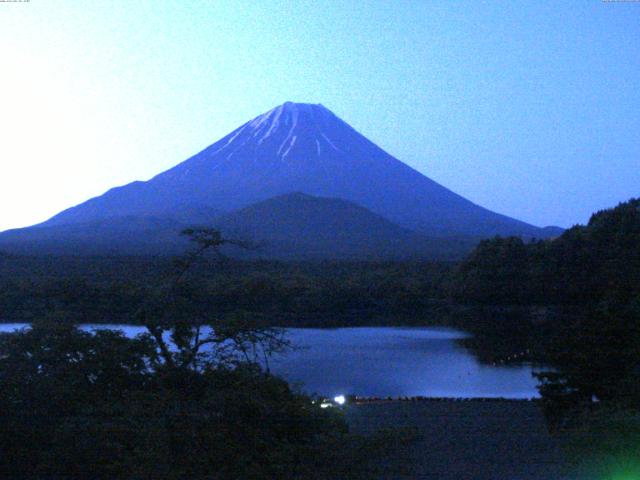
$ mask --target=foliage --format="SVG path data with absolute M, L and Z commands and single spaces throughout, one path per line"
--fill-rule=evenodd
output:
M 153 341 L 147 335 L 130 340 L 118 332 L 107 330 L 88 332 L 57 322 L 41 322 L 31 329 L 0 336 L 0 470 L 5 478 L 152 478 L 163 479 L 194 478 L 327 478 L 334 475 L 350 475 L 344 470 L 351 459 L 336 454 L 344 444 L 353 447 L 359 440 L 348 436 L 345 423 L 335 412 L 320 409 L 307 398 L 291 391 L 285 382 L 263 372 L 253 364 L 245 363 L 234 368 L 219 366 L 196 371 L 191 369 L 170 369 L 155 367 Z
M 153 292 L 154 293 L 136 313 L 136 317 L 146 328 L 156 345 L 158 356 L 164 368 L 181 370 L 190 369 L 197 371 L 214 366 L 234 366 L 238 359 L 248 363 L 257 363 L 257 354 L 266 361 L 271 354 L 282 351 L 288 346 L 282 329 L 247 320 L 240 322 L 221 321 L 215 313 L 202 308 L 194 290 L 185 287 L 184 281 L 189 272 L 202 256 L 211 252 L 221 258 L 220 248 L 227 244 L 233 244 L 248 248 L 248 244 L 238 241 L 226 239 L 218 231 L 208 228 L 184 230 L 183 234 L 190 237 L 197 247 L 175 262 L 177 270 L 172 279 Z M 253 352 L 253 358 L 249 358 L 249 351 Z
M 195 263 L 207 250 L 215 250 L 227 241 L 212 230 L 189 231 L 199 248 L 176 264 L 177 273 L 154 289 L 154 296 L 146 298 L 136 315 L 149 332 L 132 339 L 112 330 L 82 331 L 58 312 L 56 318 L 34 322 L 29 329 L 0 335 L 0 474 L 7 478 L 40 479 L 253 479 L 272 478 L 295 479 L 371 478 L 385 449 L 365 439 L 349 435 L 346 424 L 338 412 L 322 409 L 308 397 L 292 391 L 287 383 L 262 369 L 270 354 L 287 347 L 281 331 L 240 312 L 220 318 L 203 309 L 191 289 L 184 282 Z
M 538 374 L 541 392 L 550 419 L 555 426 L 561 426 L 597 400 L 607 407 L 611 405 L 628 409 L 640 409 L 640 239 L 640 199 L 633 199 L 612 209 L 594 213 L 587 226 L 575 226 L 555 240 L 526 243 L 518 239 L 496 239 L 483 242 L 455 271 L 450 287 L 452 296 L 459 300 L 474 304 L 559 305 L 565 313 L 545 328 L 545 345 L 541 360 L 552 368 Z
M 629 304 L 614 304 L 602 302 L 590 307 L 574 318 L 556 326 L 547 344 L 544 360 L 554 368 L 539 373 L 540 389 L 548 416 L 553 426 L 560 425 L 581 409 L 590 408 L 595 399 L 599 403 L 640 410 L 640 302 L 636 300 Z
M 281 326 L 327 326 L 406 322 L 411 317 L 433 318 L 434 310 L 444 303 L 444 282 L 451 264 L 420 262 L 322 262 L 317 263 L 241 262 L 230 259 L 220 259 L 216 255 L 199 259 L 184 276 L 178 287 L 170 287 L 179 268 L 166 258 L 119 257 L 91 258 L 58 257 L 53 260 L 35 257 L 13 257 L 0 260 L 0 317 L 5 321 L 30 321 L 54 312 L 80 323 L 140 323 L 142 319 L 133 317 L 141 305 L 177 315 L 212 312 L 221 317 L 239 311 L 251 312 L 254 316 Z M 162 296 L 170 292 L 176 301 L 159 307 Z M 158 287 L 158 278 L 166 278 L 162 288 Z
M 551 305 L 582 306 L 603 300 L 626 303 L 640 294 L 640 199 L 633 199 L 612 209 L 594 213 L 587 226 L 575 226 L 554 240 L 525 242 L 517 238 L 497 238 L 481 242 L 471 255 L 456 268 L 449 286 L 451 296 L 460 302 L 490 305 Z
M 497 237 L 495 239 L 482 241 L 464 262 L 457 268 L 453 294 L 456 299 L 463 301 L 476 301 L 483 304 L 493 305 L 508 302 L 507 304 L 521 304 L 524 300 L 523 282 L 528 266 L 528 250 L 521 238 L 513 237 L 503 238 Z

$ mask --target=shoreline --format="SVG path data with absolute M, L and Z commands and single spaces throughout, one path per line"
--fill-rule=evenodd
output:
M 374 435 L 380 431 L 395 431 L 408 441 L 396 445 L 395 458 L 401 459 L 405 473 L 379 477 L 384 479 L 475 480 L 517 479 L 522 480 L 579 480 L 571 471 L 571 466 L 563 450 L 564 439 L 550 433 L 539 401 L 477 398 L 466 400 L 425 398 L 418 401 L 377 401 L 346 405 L 343 411 L 351 432 L 361 435 Z
M 511 403 L 540 403 L 541 397 L 519 398 L 515 398 L 499 396 L 493 397 L 446 397 L 416 396 L 408 397 L 404 396 L 392 397 L 367 397 L 355 396 L 353 399 L 347 398 L 348 404 L 353 405 L 378 404 L 391 403 L 427 403 L 432 402 L 436 403 L 451 402 L 461 402 L 498 403 L 502 402 Z

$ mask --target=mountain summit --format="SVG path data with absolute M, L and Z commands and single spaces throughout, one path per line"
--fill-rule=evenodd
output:
M 478 238 L 499 235 L 514 235 L 543 238 L 558 234 L 554 228 L 542 229 L 490 211 L 472 203 L 428 178 L 385 152 L 322 105 L 287 102 L 249 121 L 191 158 L 145 182 L 135 182 L 119 187 L 62 212 L 40 225 L 0 234 L 0 249 L 23 253 L 132 253 L 139 254 L 180 252 L 186 245 L 178 236 L 182 228 L 199 225 L 226 227 L 246 232 L 256 240 L 272 241 L 269 255 L 291 258 L 331 256 L 331 252 L 345 256 L 398 256 L 450 258 L 468 251 Z
M 548 232 L 520 221 L 495 213 L 476 205 L 433 181 L 395 158 L 366 138 L 322 105 L 287 102 L 253 119 L 194 156 L 146 182 L 136 182 L 113 189 L 101 196 L 64 211 L 43 224 L 49 226 L 88 222 L 113 217 L 148 215 L 190 221 L 202 221 L 202 212 L 226 213 L 272 197 L 293 192 L 301 192 L 311 195 L 349 200 L 404 227 L 432 236 L 469 235 L 473 236 L 518 235 L 544 237 Z M 192 219 L 184 212 L 194 212 Z

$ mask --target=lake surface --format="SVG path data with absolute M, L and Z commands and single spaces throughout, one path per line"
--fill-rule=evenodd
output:
M 539 396 L 530 366 L 499 366 L 483 365 L 457 341 L 467 336 L 464 332 L 446 328 L 359 327 L 330 329 L 287 329 L 289 338 L 297 349 L 270 361 L 271 370 L 291 382 L 298 383 L 304 392 L 332 397 L 341 394 L 384 397 L 391 396 L 480 397 L 531 398 Z M 124 325 L 89 325 L 84 328 L 111 328 L 120 329 L 130 336 L 143 332 L 144 327 Z M 0 331 L 10 331 L 27 326 L 24 324 L 0 324 Z

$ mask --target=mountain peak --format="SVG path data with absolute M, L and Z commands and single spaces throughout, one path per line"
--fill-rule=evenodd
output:
M 318 109 L 322 109 L 327 110 L 322 104 L 318 103 L 318 104 L 298 102 L 287 101 L 275 108 L 281 108 L 295 110 L 305 110 Z
M 472 203 L 411 168 L 386 152 L 320 104 L 286 102 L 245 123 L 221 139 L 185 161 L 145 182 L 139 182 L 113 189 L 105 194 L 66 211 L 49 220 L 46 225 L 85 223 L 96 219 L 183 211 L 186 204 L 199 210 L 225 213 L 280 195 L 297 192 L 320 197 L 337 198 L 355 203 L 403 227 L 432 236 L 466 235 L 471 236 L 516 235 L 543 237 L 545 232 L 535 227 L 489 211 Z
M 313 156 L 319 156 L 323 150 L 341 151 L 336 145 L 335 136 L 332 141 L 332 132 L 345 126 L 349 126 L 321 104 L 286 102 L 256 117 L 231 134 L 229 140 L 223 148 L 227 149 L 243 145 L 249 141 L 259 148 L 268 148 L 276 151 L 271 153 L 274 160 L 284 161 L 303 152 L 304 157 Z
M 333 113 L 321 104 L 301 103 L 288 101 L 256 117 L 252 122 L 256 122 L 262 119 L 279 117 L 283 115 L 298 115 L 302 114 L 313 115 L 321 115 L 328 114 L 333 115 Z
M 289 118 L 294 117 L 295 121 L 301 119 L 307 121 L 329 115 L 337 118 L 333 113 L 321 104 L 299 103 L 288 101 L 258 116 L 248 123 L 249 125 L 258 126 L 271 122 L 277 122 Z M 288 123 L 294 123 L 292 121 Z

